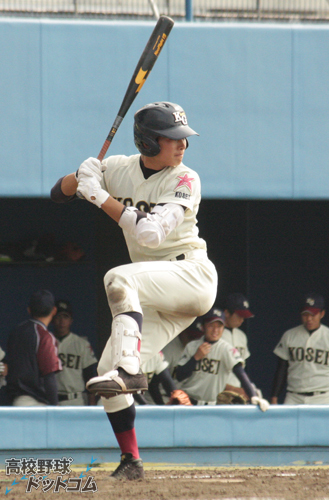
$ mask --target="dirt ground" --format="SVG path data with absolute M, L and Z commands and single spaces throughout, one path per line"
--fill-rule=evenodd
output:
M 60 488 L 58 493 L 54 492 L 54 488 L 44 492 L 47 483 L 43 482 L 28 493 L 26 491 L 28 480 L 15 475 L 6 476 L 4 470 L 0 471 L 0 498 L 6 498 L 10 500 L 20 500 L 26 498 L 34 500 L 41 499 L 46 499 L 55 495 L 67 496 L 74 495 L 79 498 L 95 498 L 99 500 L 273 500 L 329 500 L 329 468 L 322 466 L 317 467 L 261 468 L 212 468 L 154 467 L 150 464 L 145 464 L 145 479 L 141 481 L 131 481 L 127 482 L 110 480 L 109 476 L 115 465 L 110 464 L 106 468 L 99 466 L 88 471 L 84 470 L 73 470 L 70 475 L 65 476 L 66 481 L 70 480 L 70 484 L 79 484 L 79 492 L 67 491 L 64 487 Z M 88 477 L 93 478 L 89 480 L 90 490 L 85 492 L 80 491 L 86 484 Z M 56 475 L 48 475 L 46 480 L 55 479 Z M 82 474 L 80 484 L 78 479 Z

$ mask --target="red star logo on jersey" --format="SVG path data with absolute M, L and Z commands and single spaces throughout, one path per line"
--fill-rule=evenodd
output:
M 185 176 L 179 176 L 176 178 L 180 179 L 180 180 L 175 189 L 175 190 L 179 188 L 180 187 L 186 186 L 189 190 L 191 193 L 192 191 L 192 186 L 191 181 L 194 181 L 194 178 L 189 178 L 187 174 L 183 175 Z

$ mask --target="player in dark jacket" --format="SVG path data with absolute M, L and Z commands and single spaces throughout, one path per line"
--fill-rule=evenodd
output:
M 39 290 L 31 296 L 28 309 L 30 318 L 19 325 L 10 333 L 7 346 L 8 372 L 7 381 L 7 389 L 9 398 L 14 406 L 33 406 L 56 405 L 58 401 L 57 386 L 55 375 L 61 368 L 61 364 L 57 354 L 57 340 L 47 328 L 56 312 L 55 301 L 52 293 L 46 290 Z

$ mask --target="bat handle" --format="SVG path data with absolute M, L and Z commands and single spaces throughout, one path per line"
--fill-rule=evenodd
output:
M 106 139 L 98 156 L 98 160 L 102 162 L 109 147 L 111 143 L 111 141 L 107 139 Z

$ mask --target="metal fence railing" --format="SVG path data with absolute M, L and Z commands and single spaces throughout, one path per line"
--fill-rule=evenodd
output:
M 329 22 L 329 0 L 0 0 L 0 15 L 43 16 L 81 17 L 95 17 L 109 19 L 151 19 L 160 14 L 168 15 L 175 20 L 192 20 L 205 21 L 228 20 L 266 20 Z

